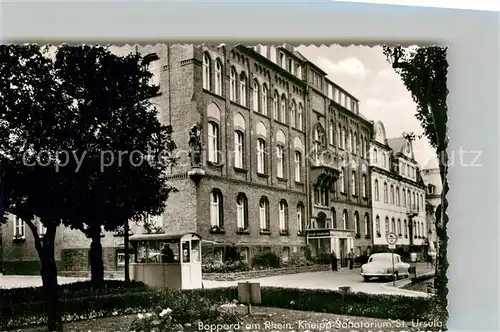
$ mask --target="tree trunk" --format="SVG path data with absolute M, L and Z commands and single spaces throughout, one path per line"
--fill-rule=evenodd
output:
M 129 265 L 130 254 L 129 245 L 129 223 L 128 219 L 125 223 L 124 228 L 124 233 L 125 231 L 124 237 L 125 257 L 125 263 L 124 267 L 125 269 L 124 273 L 125 277 L 125 282 L 130 282 Z
M 437 231 L 439 247 L 438 248 L 438 256 L 436 264 L 436 275 L 435 284 L 436 294 L 438 298 L 446 308 L 447 302 L 447 296 L 448 292 L 447 285 L 448 278 L 446 273 L 449 265 L 447 261 L 447 242 L 448 238 L 447 233 L 447 229 L 448 217 L 446 212 L 448 203 L 447 205 L 446 195 L 448 191 L 447 170 L 448 157 L 446 150 L 441 150 L 440 155 L 440 174 L 442 182 L 441 203 L 440 207 L 436 212 L 436 231 Z
M 91 280 L 93 287 L 98 288 L 102 288 L 104 285 L 104 265 L 102 255 L 103 253 L 101 241 L 101 230 L 99 226 L 90 230 L 91 240 L 90 253 L 91 275 Z
M 47 230 L 42 242 L 39 237 L 36 226 L 30 221 L 25 222 L 31 230 L 34 238 L 35 247 L 40 258 L 41 268 L 40 272 L 42 280 L 42 286 L 44 294 L 45 306 L 47 315 L 48 329 L 49 332 L 58 331 L 63 332 L 62 315 L 60 306 L 57 276 L 57 267 L 54 254 L 56 229 L 55 223 L 46 223 Z

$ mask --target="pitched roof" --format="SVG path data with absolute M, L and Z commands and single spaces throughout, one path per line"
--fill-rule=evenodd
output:
M 393 138 L 387 139 L 387 144 L 393 151 L 397 153 L 402 151 L 407 141 L 408 140 L 403 137 L 399 137 L 397 138 Z

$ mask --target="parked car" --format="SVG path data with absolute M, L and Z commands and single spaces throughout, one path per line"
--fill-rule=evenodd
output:
M 397 279 L 401 277 L 409 277 L 409 272 L 410 264 L 403 262 L 399 254 L 383 253 L 377 253 L 371 255 L 366 263 L 361 266 L 361 275 L 365 281 L 369 281 L 372 278 Z M 394 258 L 394 268 L 393 265 L 393 256 Z

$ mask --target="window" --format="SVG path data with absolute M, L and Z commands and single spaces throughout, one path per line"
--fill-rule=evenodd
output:
M 358 212 L 356 211 L 354 215 L 355 222 L 354 223 L 354 230 L 356 235 L 360 235 L 361 230 L 359 216 Z
M 391 185 L 390 190 L 390 204 L 395 204 L 395 196 L 394 187 L 395 186 Z
M 343 227 L 344 230 L 347 230 L 348 222 L 348 214 L 347 210 L 344 210 L 342 215 Z
M 235 149 L 234 153 L 235 157 L 235 167 L 238 168 L 242 169 L 244 165 L 244 134 L 240 131 L 235 131 L 234 140 L 234 145 L 235 143 L 234 149 Z
M 301 171 L 302 159 L 301 152 L 299 151 L 295 151 L 295 173 L 295 182 L 301 182 Z
M 300 201 L 297 206 L 297 228 L 299 233 L 304 231 L 305 225 L 305 219 L 304 206 Z
M 208 161 L 210 162 L 217 163 L 218 161 L 219 153 L 218 155 L 219 139 L 219 135 L 218 126 L 217 124 L 213 122 L 209 122 L 208 140 Z
M 286 58 L 284 53 L 280 52 L 280 64 L 282 68 L 286 70 L 287 69 L 286 66 Z
M 409 190 L 407 192 L 407 206 L 410 207 L 411 207 L 411 194 Z
M 331 210 L 332 227 L 333 229 L 337 229 L 338 225 L 337 227 L 336 211 L 335 208 L 332 207 Z
M 362 197 L 365 198 L 367 197 L 367 192 L 366 188 L 367 184 L 367 178 L 366 174 L 363 174 L 362 177 L 362 182 L 361 187 L 362 193 Z
M 402 206 L 405 207 L 406 205 L 406 191 L 403 187 L 402 192 Z
M 340 189 L 341 193 L 345 193 L 345 184 L 344 171 L 344 167 L 341 167 L 341 170 L 339 178 L 341 188 Z
M 213 189 L 211 194 L 210 207 L 210 218 L 211 226 L 214 227 L 218 227 L 222 228 L 223 226 L 223 199 L 221 191 L 218 189 Z
M 330 121 L 329 124 L 329 131 L 328 140 L 330 145 L 333 145 L 334 143 L 334 139 L 335 135 L 334 130 L 334 125 L 333 121 Z
M 284 178 L 284 172 L 285 168 L 284 161 L 284 146 L 280 145 L 278 145 L 277 148 L 277 177 L 280 178 Z
M 408 225 L 406 219 L 405 219 L 403 223 L 404 229 L 404 236 L 407 237 L 408 235 Z
M 386 182 L 384 182 L 384 203 L 388 203 L 388 187 Z
M 360 150 L 360 152 L 362 157 L 365 157 L 365 151 L 366 147 L 365 146 L 365 142 L 362 134 L 360 137 L 361 152 Z
M 47 229 L 42 223 L 40 219 L 39 221 L 39 218 L 35 218 L 38 219 L 38 232 L 39 236 L 42 237 L 46 234 Z
M 267 105 L 268 100 L 267 91 L 267 87 L 265 84 L 262 86 L 261 99 L 261 110 L 262 114 L 267 115 L 267 109 L 268 103 Z
M 297 128 L 300 130 L 304 129 L 303 128 L 303 107 L 301 103 L 299 103 L 298 111 L 297 116 Z
M 14 239 L 25 239 L 25 224 L 24 220 L 23 220 L 17 216 L 14 216 Z
M 373 158 L 373 163 L 376 164 L 377 164 L 377 156 L 378 152 L 376 148 L 375 150 L 374 148 L 373 153 L 374 151 L 373 155 L 374 153 Z
M 265 161 L 266 161 L 265 157 L 265 153 L 266 145 L 264 140 L 262 139 L 258 139 L 257 144 L 257 172 L 261 174 L 265 174 Z
M 215 65 L 215 93 L 218 95 L 222 95 L 222 76 L 223 78 L 222 71 L 222 65 L 220 61 L 221 60 L 216 60 Z
M 258 105 L 259 103 L 259 85 L 258 81 L 255 80 L 252 92 L 252 108 L 254 111 L 258 111 L 259 109 Z
M 290 124 L 292 127 L 296 127 L 296 105 L 295 101 L 292 101 L 292 103 L 290 111 Z
M 270 60 L 275 63 L 276 63 L 276 48 L 273 46 L 268 47 L 270 48 Z
M 350 153 L 351 152 L 353 151 L 352 140 L 352 135 L 353 135 L 352 131 L 353 130 L 349 131 L 347 141 L 347 149 Z
M 237 215 L 237 225 L 238 229 L 247 229 L 248 227 L 248 219 L 247 200 L 246 195 L 242 193 L 239 193 L 237 197 L 236 207 Z
M 287 204 L 285 200 L 282 200 L 279 204 L 279 223 L 280 231 L 284 231 L 288 230 L 288 226 L 287 215 L 288 214 L 287 209 Z
M 356 175 L 355 171 L 353 171 L 351 177 L 351 187 L 352 195 L 355 196 L 356 194 Z
M 381 231 L 380 224 L 380 220 L 379 216 L 376 216 L 376 229 L 377 235 L 380 234 L 380 229 Z
M 359 138 L 357 133 L 354 133 L 354 141 L 355 151 L 352 151 L 358 155 L 360 154 L 360 151 Z
M 286 123 L 286 98 L 284 94 L 283 93 L 281 100 L 280 108 L 280 112 L 279 121 L 283 122 L 281 123 Z
M 379 180 L 375 179 L 374 190 L 374 194 L 376 202 L 377 201 L 379 201 L 379 190 L 378 181 Z
M 345 149 L 346 149 L 346 146 L 348 146 L 348 137 L 346 128 L 344 126 L 343 131 L 343 137 L 342 148 Z
M 321 160 L 320 161 L 321 153 L 321 147 L 323 147 L 325 142 L 324 141 L 324 132 L 320 125 L 319 124 L 315 127 L 314 132 L 314 138 L 313 136 L 314 141 L 313 143 L 314 147 L 315 161 L 316 165 L 319 165 Z
M 386 234 L 389 233 L 389 219 L 387 216 L 385 219 L 385 232 Z
M 279 120 L 279 108 L 278 110 L 279 97 L 277 92 L 275 92 L 273 99 L 273 117 L 275 120 Z
M 342 138 L 341 134 L 342 136 L 342 129 L 341 124 L 338 124 L 338 126 L 336 136 L 337 136 L 336 143 L 340 149 L 341 146 Z
M 203 89 L 210 90 L 211 88 L 211 84 L 210 69 L 210 65 L 211 61 L 209 56 L 205 53 L 203 57 Z
M 417 205 L 418 201 L 417 203 L 415 192 L 413 192 L 412 195 L 413 200 L 412 203 L 412 207 L 413 209 L 417 209 L 418 212 L 418 203 Z
M 396 232 L 396 223 L 394 218 L 392 218 L 391 223 L 391 230 L 392 232 Z
M 231 68 L 230 77 L 230 101 L 235 102 L 236 102 L 236 72 L 234 68 Z
M 289 59 L 288 62 L 288 68 L 290 72 L 294 75 L 295 75 L 295 65 L 293 60 L 291 59 Z
M 426 210 L 425 209 L 424 206 L 424 202 L 423 195 L 420 195 L 421 207 L 422 211 Z
M 240 104 L 244 106 L 248 106 L 247 103 L 247 80 L 244 74 L 242 72 L 240 79 Z
M 398 235 L 402 235 L 401 226 L 401 221 L 402 220 L 398 219 L 397 224 L 397 233 Z
M 366 213 L 364 219 L 364 233 L 367 237 L 368 235 L 369 237 L 370 233 L 369 216 L 368 213 Z
M 333 99 L 333 88 L 331 84 L 328 84 L 327 87 L 327 92 L 328 98 Z
M 297 64 L 296 70 L 296 74 L 299 79 L 303 78 L 302 77 L 302 75 L 301 72 L 302 74 L 301 66 L 300 64 Z
M 259 213 L 260 227 L 261 231 L 268 231 L 270 230 L 269 211 L 269 203 L 267 197 L 261 197 L 259 204 Z
M 400 206 L 400 192 L 399 187 L 396 187 L 396 205 L 399 206 Z

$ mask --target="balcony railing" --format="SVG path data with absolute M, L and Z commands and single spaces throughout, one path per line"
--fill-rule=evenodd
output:
M 419 206 L 417 205 L 408 205 L 406 208 L 406 213 L 409 215 L 417 215 L 420 211 Z

